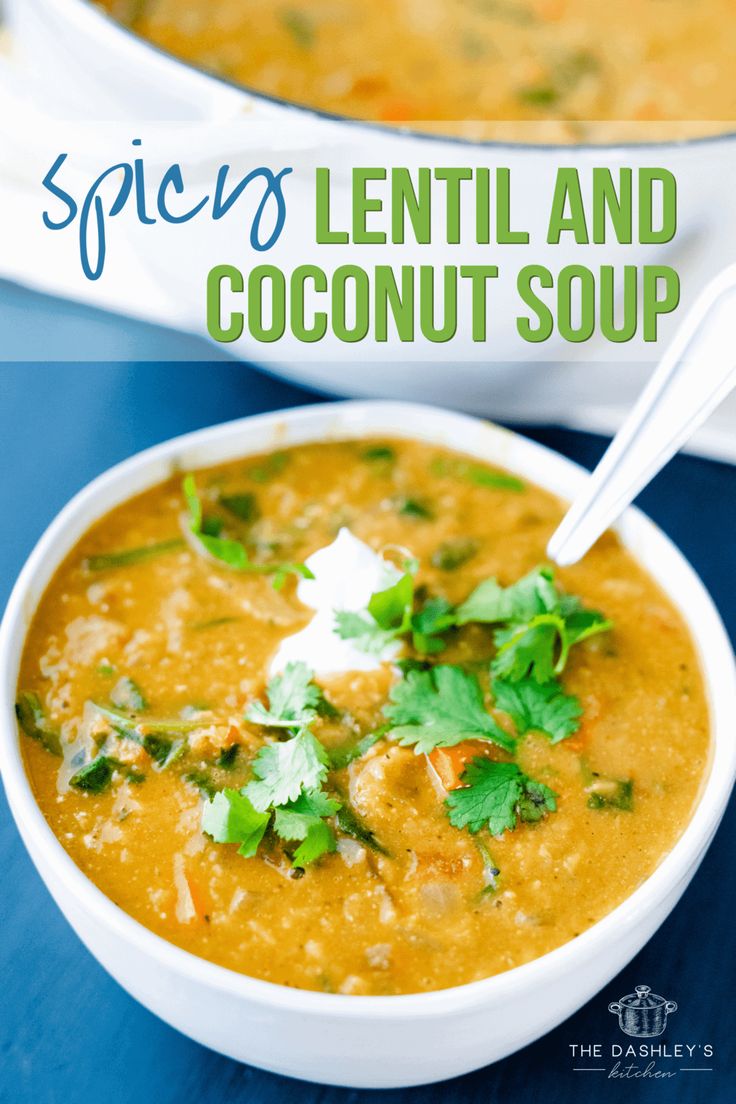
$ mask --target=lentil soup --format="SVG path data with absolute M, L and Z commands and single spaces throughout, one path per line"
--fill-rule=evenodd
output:
M 551 494 L 460 454 L 410 440 L 367 440 L 300 446 L 171 479 L 116 508 L 85 535 L 51 581 L 30 627 L 21 666 L 17 709 L 27 770 L 41 810 L 70 856 L 109 898 L 155 933 L 198 955 L 239 972 L 289 986 L 350 994 L 399 994 L 461 985 L 521 965 L 574 938 L 630 895 L 670 850 L 689 821 L 709 760 L 709 721 L 696 654 L 681 616 L 610 532 L 579 565 L 552 573 L 543 554 L 563 507 Z
M 731 0 L 621 0 L 614 4 L 599 0 L 376 0 L 368 5 L 349 0 L 149 0 L 100 0 L 101 6 L 148 40 L 189 62 L 271 96 L 347 116 L 383 122 L 590 120 L 615 121 L 732 121 L 736 116 L 736 81 L 733 60 L 736 41 Z

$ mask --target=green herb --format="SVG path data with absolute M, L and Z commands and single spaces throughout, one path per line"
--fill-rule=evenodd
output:
M 219 527 L 216 535 L 209 531 L 203 515 L 203 510 L 193 475 L 189 474 L 184 478 L 183 489 L 189 512 L 189 528 L 200 547 L 214 559 L 236 571 L 258 574 L 272 575 L 274 589 L 281 589 L 288 575 L 292 574 L 302 578 L 314 578 L 304 563 L 255 563 L 251 561 L 245 547 L 240 541 L 221 537 Z
M 323 854 L 336 851 L 335 831 L 322 819 L 334 815 L 340 808 L 340 803 L 317 790 L 302 792 L 296 800 L 274 810 L 274 830 L 282 839 L 303 841 L 294 854 L 292 862 L 295 867 L 302 868 L 313 862 Z
M 218 791 L 209 773 L 203 770 L 193 770 L 186 773 L 184 776 L 185 781 L 196 787 L 202 795 L 212 800 Z
M 205 631 L 214 628 L 241 621 L 242 618 L 234 616 L 223 616 L 208 620 L 191 624 L 190 628 L 195 631 Z
M 48 721 L 41 702 L 37 694 L 30 692 L 21 692 L 15 706 L 16 716 L 21 728 L 26 735 L 40 742 L 45 749 L 56 756 L 63 756 L 60 734 Z
M 99 794 L 108 788 L 112 780 L 114 770 L 117 765 L 115 760 L 105 755 L 99 755 L 91 762 L 79 769 L 69 780 L 70 785 L 82 791 L 95 794 Z
M 287 453 L 281 452 L 276 452 L 265 458 L 262 464 L 253 467 L 249 469 L 248 474 L 253 481 L 259 483 L 267 483 L 282 473 L 291 458 Z
M 321 689 L 313 682 L 313 673 L 304 662 L 292 662 L 287 664 L 282 674 L 271 679 L 267 687 L 269 702 L 268 710 L 259 700 L 248 706 L 245 716 L 248 721 L 269 727 L 298 728 L 309 724 L 316 716 L 323 697 Z
M 86 569 L 92 572 L 99 572 L 110 569 L 138 564 L 167 553 L 185 548 L 185 541 L 181 538 L 172 538 L 167 540 L 136 548 L 92 555 L 85 560 L 84 565 Z
M 222 748 L 216 761 L 216 766 L 229 771 L 234 768 L 239 752 L 239 744 L 233 744 L 226 748 Z
M 264 835 L 270 819 L 270 813 L 257 811 L 243 792 L 232 789 L 225 789 L 214 794 L 205 802 L 202 814 L 202 830 L 218 843 L 239 843 L 238 853 L 247 858 L 254 856 Z
M 305 13 L 296 9 L 288 9 L 282 13 L 281 19 L 284 25 L 298 45 L 306 49 L 310 48 L 314 43 L 316 34 L 314 21 Z
M 517 98 L 522 102 L 532 106 L 551 106 L 557 103 L 559 97 L 559 93 L 555 88 L 548 84 L 541 84 L 524 87 L 517 90 Z
M 499 883 L 500 870 L 494 861 L 489 850 L 478 836 L 474 836 L 474 843 L 481 857 L 483 866 L 484 886 L 479 895 L 480 899 L 492 895 L 498 891 Z
M 98 675 L 102 677 L 109 678 L 113 677 L 116 673 L 116 668 L 108 663 L 104 662 L 99 664 L 96 670 Z
M 280 806 L 296 800 L 302 791 L 318 790 L 326 777 L 329 761 L 327 751 L 308 729 L 304 729 L 286 741 L 270 743 L 261 747 L 253 762 L 254 780 L 248 783 L 244 790 L 256 809 L 263 812 L 271 806 Z
M 411 619 L 412 637 L 412 644 L 416 651 L 423 655 L 434 654 L 442 650 L 446 644 L 442 634 L 455 625 L 455 617 L 453 608 L 447 600 L 438 596 L 427 600 L 422 607 L 413 614 Z
M 250 493 L 240 493 L 242 494 L 225 495 L 221 495 L 218 500 L 220 504 L 229 512 L 240 520 L 246 522 L 251 522 L 257 519 L 259 512 L 256 497 Z
M 434 513 L 426 503 L 419 499 L 408 497 L 403 497 L 397 500 L 396 506 L 398 513 L 404 516 L 425 520 L 430 520 L 434 518 Z
M 368 447 L 361 451 L 360 455 L 362 459 L 369 462 L 386 464 L 391 465 L 395 463 L 397 459 L 395 450 L 391 447 L 386 445 L 376 445 Z
M 431 557 L 431 562 L 433 566 L 443 571 L 453 571 L 462 566 L 475 556 L 479 547 L 479 542 L 473 538 L 461 537 L 445 541 L 434 551 Z
M 337 611 L 335 615 L 336 631 L 341 638 L 354 640 L 360 649 L 376 655 L 410 628 L 414 591 L 414 581 L 411 572 L 406 572 L 391 586 L 372 595 L 369 600 L 366 613 L 347 611 Z
M 449 793 L 445 801 L 450 821 L 456 828 L 467 828 L 474 834 L 486 826 L 493 836 L 515 828 L 518 820 L 529 821 L 539 820 L 545 813 L 556 810 L 556 795 L 546 786 L 530 778 L 514 763 L 497 762 L 477 757 L 466 769 L 460 779 L 466 785 Z
M 440 665 L 429 671 L 412 671 L 391 689 L 388 703 L 383 710 L 391 725 L 391 736 L 404 746 L 414 746 L 417 754 L 430 752 L 438 747 L 449 747 L 470 739 L 487 739 L 508 751 L 514 750 L 515 742 L 486 711 L 480 686 L 476 677 L 456 666 Z
M 523 735 L 530 731 L 538 731 L 547 735 L 554 744 L 570 736 L 578 730 L 583 711 L 577 696 L 565 694 L 557 681 L 541 683 L 527 677 L 518 682 L 510 682 L 498 679 L 494 680 L 492 688 L 496 706 L 512 718 L 519 734 Z
M 159 735 L 147 735 L 143 738 L 142 746 L 149 755 L 162 769 L 181 758 L 186 748 L 186 742 L 182 740 L 175 741 Z
M 494 471 L 483 466 L 469 461 L 445 458 L 437 458 L 432 462 L 431 470 L 434 475 L 441 477 L 451 477 L 467 481 L 479 486 L 495 489 L 516 492 L 522 492 L 527 488 L 522 480 L 506 472 Z
M 356 743 L 331 749 L 329 755 L 331 769 L 336 770 L 342 769 L 363 756 L 372 747 L 383 738 L 388 730 L 388 726 L 382 726 L 377 730 L 365 736 Z
M 135 712 L 144 711 L 147 707 L 147 702 L 138 685 L 129 676 L 123 676 L 117 683 L 110 693 L 110 701 L 118 708 Z
M 119 735 L 130 738 L 140 743 L 146 735 L 163 735 L 176 736 L 183 735 L 202 727 L 202 722 L 198 720 L 185 720 L 178 718 L 162 720 L 143 720 L 138 716 L 117 708 L 103 705 L 95 701 L 91 701 L 91 705 L 103 716 L 109 721 L 112 727 Z
M 390 857 L 390 853 L 378 840 L 373 832 L 348 805 L 343 804 L 337 813 L 336 819 L 339 828 L 347 835 L 359 841 L 371 851 Z
M 548 683 L 565 668 L 571 646 L 586 638 L 611 628 L 613 624 L 597 611 L 583 609 L 578 599 L 560 593 L 555 584 L 552 569 L 539 567 L 508 588 L 502 588 L 494 578 L 481 583 L 457 611 L 457 623 L 461 625 L 471 622 L 499 624 L 494 637 L 497 653 L 492 666 L 495 677 L 518 682 L 531 674 L 540 683 Z
M 583 776 L 584 790 L 588 794 L 587 803 L 588 808 L 595 809 L 613 808 L 622 811 L 631 811 L 633 807 L 633 779 L 612 779 L 590 769 L 585 759 L 581 759 L 581 771 Z

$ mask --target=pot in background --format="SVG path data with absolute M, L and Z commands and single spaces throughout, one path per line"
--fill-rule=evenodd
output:
M 559 246 L 546 246 L 544 209 L 560 164 L 587 173 L 592 166 L 638 168 L 661 165 L 676 174 L 678 185 L 678 235 L 671 245 L 594 246 L 586 250 L 586 262 L 595 270 L 602 263 L 630 264 L 667 263 L 680 271 L 684 307 L 703 282 L 732 260 L 736 236 L 729 185 L 736 174 L 736 135 L 681 141 L 593 146 L 464 141 L 384 127 L 330 115 L 253 92 L 180 61 L 122 27 L 87 0 L 4 0 L 19 68 L 17 80 L 26 82 L 52 118 L 105 120 L 143 124 L 147 120 L 225 124 L 221 141 L 214 134 L 210 154 L 224 164 L 234 151 L 224 152 L 228 126 L 261 122 L 274 143 L 265 149 L 260 128 L 242 138 L 242 161 L 260 164 L 283 155 L 296 169 L 290 180 L 290 204 L 299 215 L 278 245 L 277 264 L 286 271 L 314 257 L 314 245 L 303 240 L 310 221 L 300 216 L 313 205 L 311 166 L 332 163 L 334 210 L 348 208 L 351 185 L 348 164 L 508 167 L 514 182 L 514 210 L 523 215 L 535 244 L 528 257 L 555 270 L 581 261 L 580 248 L 565 235 Z M 626 361 L 624 377 L 632 361 L 651 362 L 657 350 L 638 339 L 614 346 L 593 340 L 578 350 L 555 335 L 540 345 L 521 342 L 515 325 L 520 303 L 512 277 L 494 287 L 492 343 L 473 342 L 464 318 L 451 344 L 424 342 L 421 347 L 395 341 L 363 343 L 357 360 L 354 347 L 323 341 L 311 345 L 284 338 L 270 347 L 245 335 L 227 349 L 245 359 L 268 365 L 291 380 L 334 394 L 412 399 L 420 392 L 422 400 L 519 420 L 567 418 L 570 404 L 563 389 L 548 389 L 549 361 L 580 359 L 581 376 L 591 375 L 589 362 Z M 196 333 L 204 331 L 200 274 L 224 257 L 208 240 L 170 235 L 163 251 L 152 236 L 135 242 L 136 259 L 161 295 L 162 317 L 152 317 L 144 282 L 116 308 Z M 435 242 L 431 259 L 437 266 L 458 264 L 458 248 Z M 283 153 L 278 144 L 283 130 L 297 128 L 303 148 Z M 400 263 L 427 263 L 426 249 L 406 241 Z M 490 259 L 503 268 L 516 264 L 515 246 L 492 249 Z M 599 371 L 587 403 L 593 412 L 600 407 L 606 372 Z M 523 409 L 508 395 L 513 386 L 524 394 Z M 192 279 L 192 256 L 202 252 L 202 261 Z M 359 247 L 352 246 L 350 259 L 359 264 Z M 323 261 L 331 247 L 321 246 L 319 256 Z

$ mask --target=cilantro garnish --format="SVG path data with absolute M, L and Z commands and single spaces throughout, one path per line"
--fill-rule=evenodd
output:
M 306 727 L 286 741 L 269 743 L 260 748 L 253 762 L 254 779 L 243 790 L 258 811 L 265 812 L 269 807 L 284 805 L 297 799 L 301 792 L 319 789 L 327 774 L 329 758 L 324 747 Z
M 587 803 L 588 808 L 597 809 L 613 808 L 622 811 L 631 811 L 633 807 L 633 779 L 614 779 L 603 775 L 599 772 L 591 770 L 586 759 L 582 758 L 580 762 L 584 786 L 584 792 L 588 794 Z
M 442 571 L 447 572 L 457 570 L 477 554 L 479 547 L 479 543 L 476 539 L 469 537 L 459 537 L 444 541 L 433 553 L 431 557 L 432 565 Z
M 259 700 L 248 705 L 245 716 L 248 721 L 269 727 L 300 728 L 310 723 L 316 716 L 323 698 L 321 689 L 313 681 L 313 674 L 304 662 L 292 662 L 287 664 L 282 674 L 271 679 L 268 684 L 267 689 L 269 704 L 267 709 Z
M 89 572 L 99 572 L 120 567 L 124 567 L 140 563 L 170 552 L 183 549 L 186 545 L 180 536 L 140 547 L 90 555 L 85 561 L 84 566 Z
M 251 522 L 257 519 L 259 515 L 258 507 L 255 495 L 248 493 L 239 493 L 241 494 L 220 495 L 218 501 L 226 510 L 241 521 L 247 522 Z
M 302 840 L 293 857 L 293 866 L 303 867 L 313 862 L 324 853 L 333 852 L 336 848 L 336 841 L 334 831 L 323 818 L 333 816 L 340 808 L 340 802 L 331 798 L 318 790 L 302 792 L 296 800 L 275 810 L 273 827 L 277 835 L 286 840 Z
M 77 789 L 95 794 L 99 794 L 108 788 L 111 782 L 116 764 L 116 760 L 104 755 L 100 755 L 77 771 L 69 780 L 69 784 Z
M 24 733 L 31 738 L 39 741 L 46 750 L 57 756 L 62 756 L 61 738 L 58 731 L 48 722 L 41 702 L 37 694 L 30 692 L 21 692 L 16 702 L 15 710 L 18 721 Z
M 452 791 L 446 798 L 450 822 L 457 828 L 467 828 L 475 834 L 486 826 L 492 835 L 500 835 L 506 830 L 513 830 L 519 821 L 538 821 L 545 813 L 556 809 L 556 796 L 551 789 L 527 776 L 515 763 L 499 762 L 477 757 L 466 769 L 461 778 L 465 785 Z
M 507 490 L 519 493 L 525 491 L 525 484 L 521 479 L 506 472 L 492 470 L 480 464 L 456 458 L 437 457 L 431 464 L 432 474 L 439 477 L 450 477 L 467 481 L 475 484 L 493 489 Z
M 498 651 L 492 665 L 494 676 L 512 681 L 519 681 L 530 675 L 541 683 L 547 683 L 564 670 L 572 645 L 608 629 L 613 625 L 601 612 L 584 609 L 578 599 L 561 593 L 555 584 L 552 570 L 547 567 L 539 567 L 511 586 L 503 589 L 495 579 L 484 580 L 456 611 L 458 625 L 476 622 L 499 625 L 493 637 Z
M 212 558 L 236 571 L 258 574 L 272 575 L 274 589 L 280 589 L 289 574 L 304 578 L 313 578 L 311 571 L 302 563 L 254 563 L 241 541 L 221 536 L 225 525 L 220 519 L 205 517 L 193 474 L 188 474 L 183 481 L 183 489 L 189 514 L 189 528 L 199 546 Z
M 239 843 L 238 853 L 246 857 L 254 856 L 268 826 L 270 813 L 257 811 L 243 792 L 232 789 L 224 789 L 205 801 L 202 816 L 202 830 L 218 843 Z
M 443 649 L 445 644 L 442 634 L 455 625 L 455 618 L 453 608 L 447 600 L 439 596 L 428 599 L 411 617 L 412 641 L 415 650 L 423 655 L 435 654 Z
M 523 735 L 530 731 L 538 731 L 548 736 L 553 744 L 565 739 L 578 730 L 583 710 L 577 696 L 566 694 L 557 681 L 542 683 L 528 677 L 516 683 L 498 679 L 494 680 L 492 687 L 495 705 L 511 717 L 519 734 Z
M 515 742 L 486 711 L 480 686 L 476 677 L 455 666 L 441 665 L 430 671 L 412 671 L 392 688 L 387 705 L 383 710 L 391 725 L 390 733 L 402 746 L 414 746 L 417 754 L 428 753 L 438 747 L 449 747 L 470 739 L 488 739 L 508 751 L 514 750 Z
M 395 583 L 381 591 L 376 592 L 370 597 L 366 612 L 337 611 L 335 615 L 336 630 L 341 639 L 352 639 L 360 649 L 371 654 L 378 654 L 410 628 L 414 595 L 414 584 L 413 575 L 407 571 Z

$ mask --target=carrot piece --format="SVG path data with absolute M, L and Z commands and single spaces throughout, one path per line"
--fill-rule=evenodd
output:
M 445 790 L 449 791 L 462 786 L 461 776 L 469 762 L 486 751 L 488 747 L 487 741 L 469 740 L 451 747 L 434 749 L 428 756 L 428 761 L 436 774 Z

